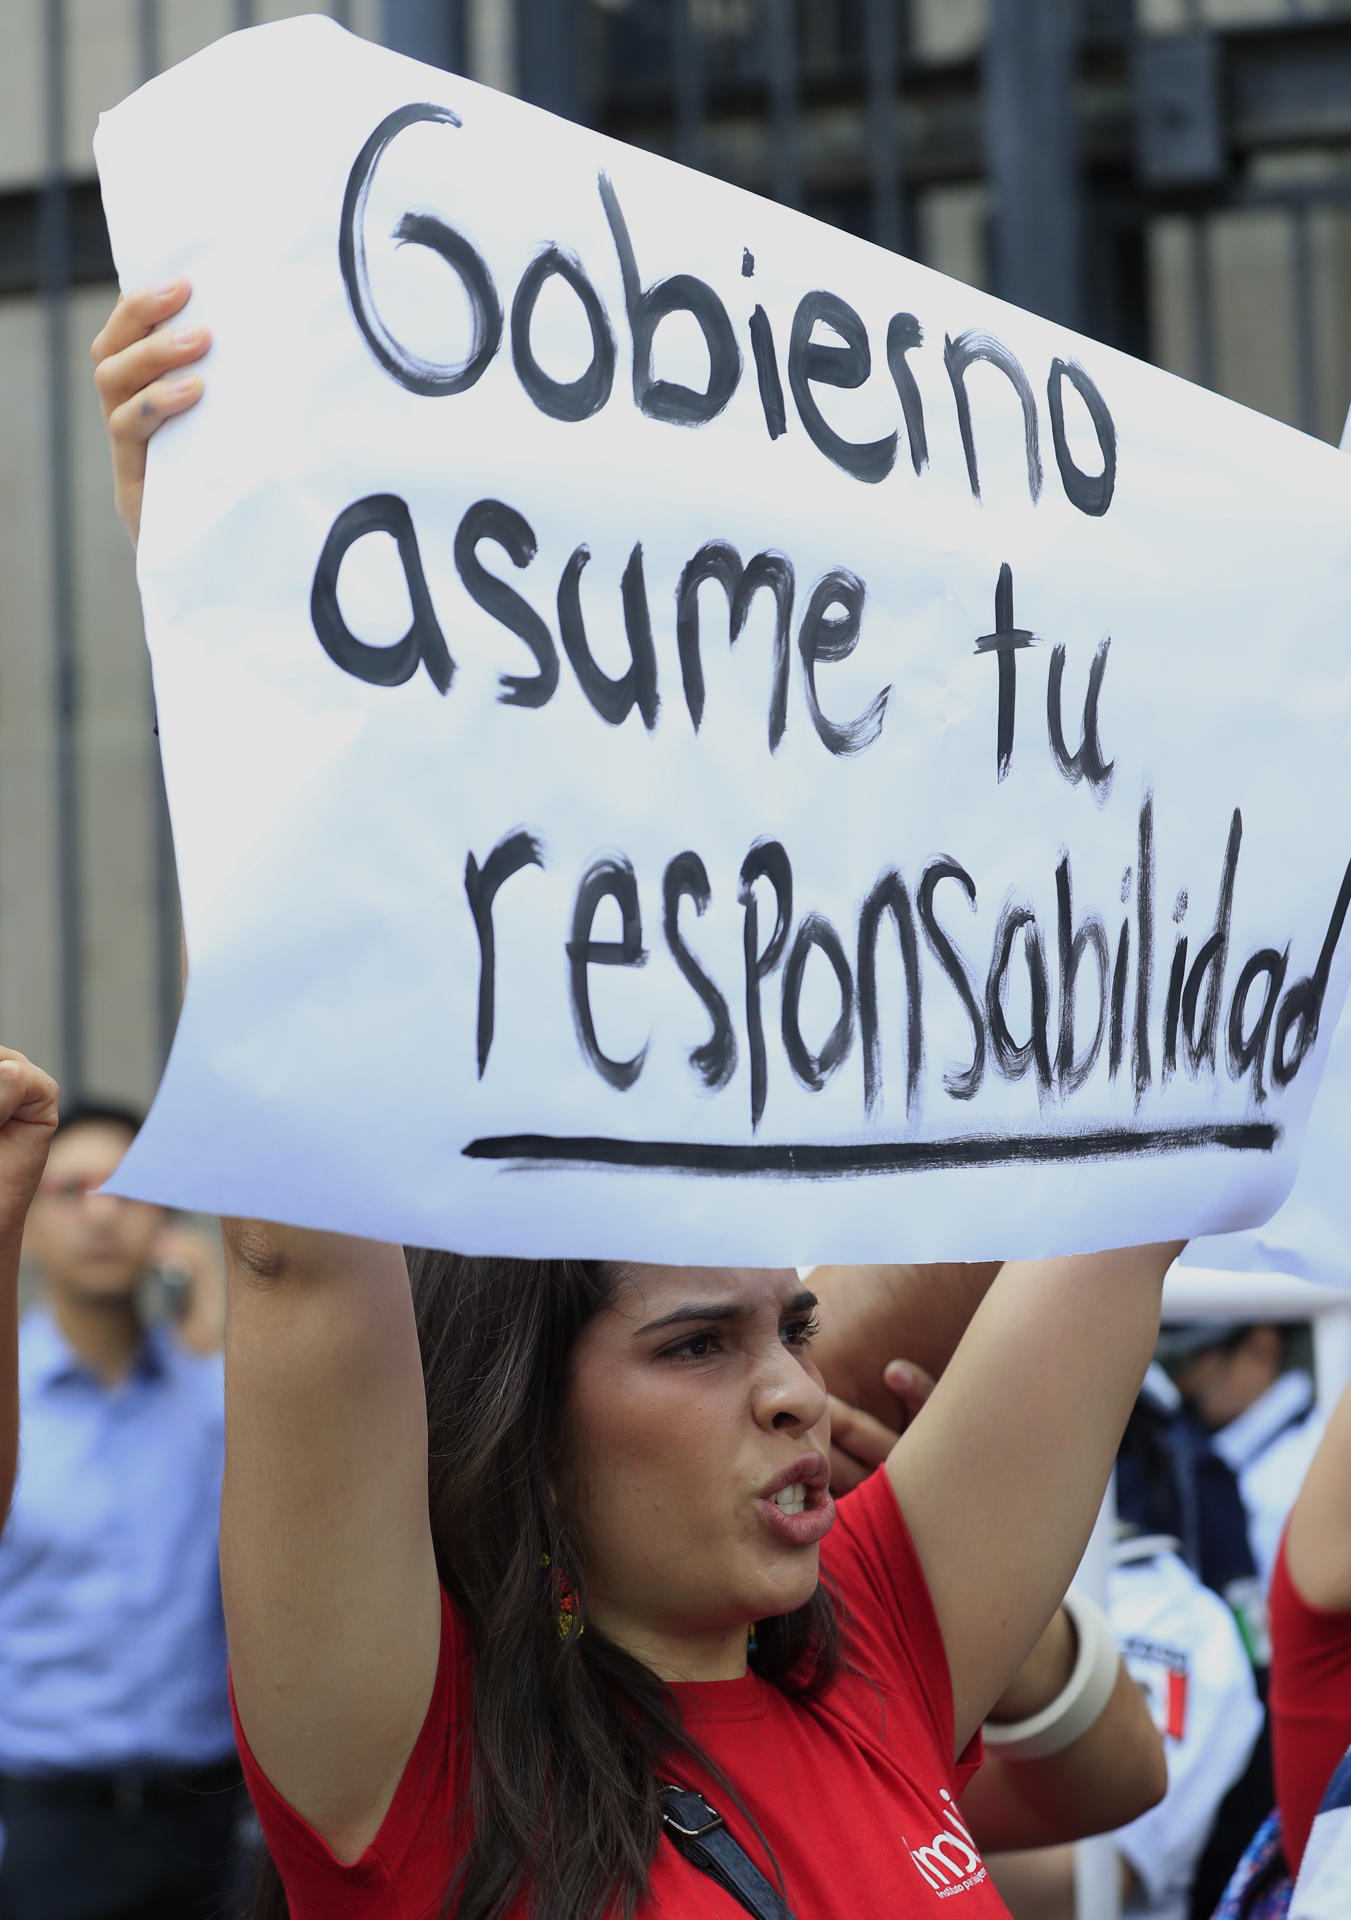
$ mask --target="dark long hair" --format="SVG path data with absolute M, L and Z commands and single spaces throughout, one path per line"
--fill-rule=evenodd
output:
M 642 1896 L 660 1836 L 658 1781 L 674 1761 L 693 1761 L 711 1773 L 736 1806 L 740 1797 L 685 1733 L 669 1689 L 650 1671 L 586 1620 L 586 1580 L 578 1543 L 563 1523 L 549 1492 L 549 1473 L 558 1458 L 571 1352 L 580 1332 L 612 1299 L 616 1270 L 594 1262 L 476 1258 L 410 1249 L 409 1264 L 427 1394 L 429 1507 L 439 1577 L 467 1623 L 473 1646 L 474 1706 L 468 1818 L 473 1836 L 448 1891 L 445 1912 L 459 1920 L 501 1920 L 526 1888 L 533 1920 L 599 1920 L 615 1905 L 629 1916 Z M 795 1698 L 814 1699 L 828 1687 L 840 1664 L 839 1631 L 831 1596 L 821 1585 L 804 1607 L 757 1624 L 756 1671 Z M 254 1920 L 279 1920 L 287 1911 L 276 1869 L 265 1863 Z M 560 1634 L 556 1594 L 571 1592 L 574 1626 Z

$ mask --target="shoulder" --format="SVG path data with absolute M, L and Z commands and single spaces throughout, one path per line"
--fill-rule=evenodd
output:
M 1304 1598 L 1291 1575 L 1286 1554 L 1286 1540 L 1282 1537 L 1273 1568 L 1269 1597 L 1273 1645 L 1273 1689 L 1281 1696 L 1294 1677 L 1301 1676 L 1314 1691 L 1334 1680 L 1340 1684 L 1339 1706 L 1351 1688 L 1351 1611 L 1322 1609 Z
M 837 1522 L 822 1546 L 822 1576 L 842 1606 L 846 1662 L 864 1679 L 892 1697 L 910 1701 L 927 1721 L 946 1765 L 950 1763 L 953 1736 L 951 1683 L 946 1651 L 929 1590 L 896 1493 L 886 1472 L 876 1471 L 837 1503 Z
M 888 1475 L 880 1469 L 836 1501 L 836 1522 L 821 1545 L 821 1568 L 838 1584 L 874 1586 L 878 1574 L 884 1572 L 890 1585 L 898 1575 L 923 1581 L 902 1511 Z

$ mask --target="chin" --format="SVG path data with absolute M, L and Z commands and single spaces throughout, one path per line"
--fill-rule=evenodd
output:
M 108 1274 L 83 1275 L 69 1290 L 76 1300 L 88 1305 L 122 1305 L 135 1300 L 140 1274 L 128 1276 L 122 1273 Z
M 803 1606 L 811 1599 L 819 1583 L 819 1564 L 817 1552 L 812 1549 L 809 1568 L 804 1564 L 765 1586 L 754 1604 L 755 1610 L 751 1617 L 758 1620 L 791 1613 Z

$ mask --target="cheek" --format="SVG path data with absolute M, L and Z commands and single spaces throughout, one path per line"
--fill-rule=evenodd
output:
M 708 1510 L 715 1487 L 726 1479 L 732 1443 L 725 1411 L 713 1395 L 690 1392 L 690 1382 L 656 1379 L 598 1381 L 594 1389 L 576 1393 L 570 1408 L 572 1438 L 559 1490 L 586 1533 L 613 1537 L 634 1523 L 644 1528 L 682 1513 Z

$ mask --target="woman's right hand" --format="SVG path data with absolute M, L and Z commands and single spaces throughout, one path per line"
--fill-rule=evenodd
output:
M 57 1124 L 59 1092 L 56 1082 L 19 1052 L 0 1046 L 0 1253 L 21 1238 L 26 1216 L 44 1169 L 50 1142 Z M 3 1517 L 4 1503 L 0 1497 L 0 1521 Z
M 111 447 L 116 508 L 135 546 L 138 540 L 148 441 L 165 420 L 190 409 L 203 393 L 202 375 L 180 371 L 202 358 L 211 345 L 209 330 L 199 326 L 170 327 L 163 324 L 181 311 L 192 293 L 188 280 L 180 278 L 161 289 L 140 291 L 121 297 L 91 347 L 97 387 Z

